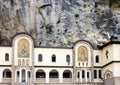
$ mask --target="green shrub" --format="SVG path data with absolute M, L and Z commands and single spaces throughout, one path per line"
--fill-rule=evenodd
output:
M 75 14 L 76 19 L 78 16 L 79 18 L 79 14 Z
M 52 34 L 53 30 L 52 32 L 52 28 L 55 27 L 53 25 L 49 23 L 48 25 L 47 23 L 46 27 L 45 25 L 46 31 L 48 34 Z
M 85 4 L 82 6 L 85 8 L 88 6 Z
M 116 36 L 112 35 L 110 38 L 111 41 L 117 40 L 119 38 Z

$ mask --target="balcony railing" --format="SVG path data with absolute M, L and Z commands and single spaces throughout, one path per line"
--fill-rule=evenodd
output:
M 36 83 L 45 83 L 45 78 L 36 78 Z
M 63 78 L 63 82 L 66 83 L 72 83 L 72 78 Z
M 11 78 L 3 78 L 2 81 L 4 83 L 11 83 Z
M 58 83 L 59 82 L 59 78 L 50 78 L 50 81 L 48 82 L 53 83 Z

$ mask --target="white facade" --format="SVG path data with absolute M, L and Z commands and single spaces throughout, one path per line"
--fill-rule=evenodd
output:
M 13 38 L 12 44 L 13 45 L 8 47 L 6 46 L 1 46 L 0 49 L 0 76 L 0 85 L 9 84 L 13 85 L 17 84 L 19 85 L 25 83 L 25 85 L 30 85 L 51 84 L 62 84 L 67 85 L 85 84 L 90 85 L 94 84 L 99 85 L 107 85 L 107 84 L 103 82 L 107 80 L 107 79 L 118 78 L 120 77 L 120 66 L 119 68 L 120 62 L 120 42 L 111 42 L 101 47 L 101 49 L 94 49 L 94 47 L 87 41 L 81 40 L 83 41 L 79 41 L 72 47 L 74 48 L 48 47 L 37 47 L 34 45 L 34 41 L 32 37 L 31 36 L 27 34 L 22 33 L 17 35 Z

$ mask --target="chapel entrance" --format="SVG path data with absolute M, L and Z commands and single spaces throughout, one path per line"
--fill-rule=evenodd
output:
M 25 69 L 22 69 L 22 75 L 21 80 L 22 82 L 26 82 L 26 76 Z

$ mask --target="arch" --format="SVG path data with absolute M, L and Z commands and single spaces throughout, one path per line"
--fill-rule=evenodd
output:
M 75 47 L 78 43 L 83 42 L 89 44 L 90 48 L 91 46 L 93 50 L 94 48 L 94 47 L 89 41 L 85 40 L 77 40 L 79 41 L 75 42 L 73 46 Z
M 40 69 L 36 71 L 36 78 L 45 78 L 46 76 L 46 75 L 44 71 L 45 70 Z
M 59 74 L 57 70 L 51 70 L 49 74 L 49 77 L 52 78 L 58 78 L 59 76 Z
M 12 74 L 10 69 L 5 69 L 3 72 L 3 78 L 11 78 L 12 77 L 11 74 Z
M 104 74 L 104 78 L 106 79 L 111 78 L 113 77 L 113 73 L 111 71 L 107 70 Z
M 33 37 L 29 34 L 24 32 L 20 32 L 22 33 L 18 33 L 12 37 L 12 45 L 16 45 L 15 44 L 14 42 L 20 37 L 24 36 L 28 38 L 32 41 L 33 45 L 35 45 L 35 41 Z
M 65 70 L 63 73 L 63 78 L 72 78 L 72 72 L 69 70 Z

